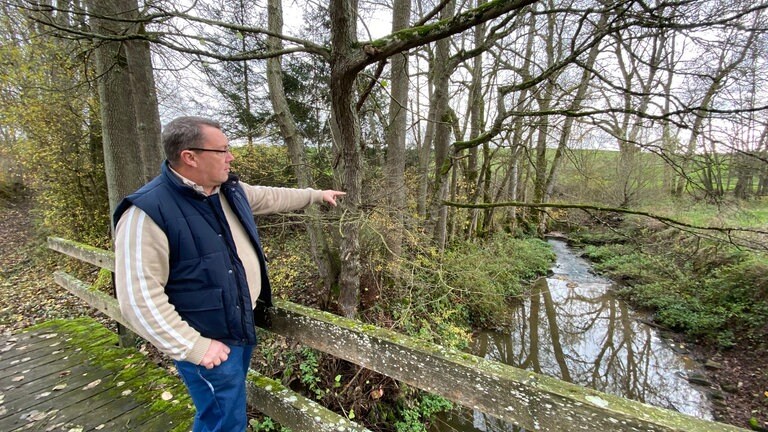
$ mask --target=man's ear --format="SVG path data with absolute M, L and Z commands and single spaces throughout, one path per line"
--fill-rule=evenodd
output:
M 193 151 L 189 150 L 183 150 L 180 154 L 179 160 L 179 164 L 182 166 L 188 165 L 187 166 L 197 167 L 197 155 Z

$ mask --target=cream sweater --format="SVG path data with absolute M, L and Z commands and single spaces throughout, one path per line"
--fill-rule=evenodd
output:
M 209 347 L 211 340 L 203 337 L 183 320 L 175 310 L 164 291 L 165 284 L 169 276 L 169 246 L 165 233 L 139 208 L 132 206 L 123 215 L 117 223 L 115 234 L 115 280 L 116 292 L 122 313 L 137 333 L 174 360 L 185 360 L 198 365 Z M 299 210 L 313 203 L 322 202 L 322 192 L 317 190 L 252 186 L 241 182 L 254 216 Z M 255 249 L 251 244 L 243 227 L 222 195 L 221 200 L 237 251 L 246 271 L 246 277 L 254 307 L 260 292 L 261 285 L 259 264 Z M 203 194 L 202 188 L 180 176 L 183 181 Z

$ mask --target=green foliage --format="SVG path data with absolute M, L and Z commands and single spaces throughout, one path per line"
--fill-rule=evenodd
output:
M 269 417 L 265 417 L 262 419 L 251 419 L 249 424 L 253 432 L 292 432 L 291 428 L 284 427 L 278 424 L 273 420 Z
M 269 145 L 250 145 L 233 148 L 235 159 L 232 163 L 233 171 L 237 172 L 244 182 L 255 185 L 286 187 L 296 186 L 296 179 L 285 147 Z
M 426 392 L 419 392 L 416 398 L 402 398 L 398 407 L 398 417 L 401 419 L 394 423 L 396 432 L 427 432 L 425 424 L 429 422 L 435 414 L 452 409 L 454 405 L 446 399 Z
M 474 242 L 457 244 L 446 253 L 443 260 L 444 275 L 442 280 L 455 294 L 454 301 L 466 308 L 470 321 L 477 326 L 492 327 L 502 324 L 508 310 L 508 301 L 523 294 L 529 282 L 546 273 L 554 260 L 554 255 L 546 242 L 535 238 L 519 239 L 501 233 L 488 242 L 478 243 Z
M 305 348 L 300 352 L 303 359 L 299 364 L 299 375 L 301 381 L 311 393 L 313 393 L 317 399 L 322 398 L 328 390 L 320 387 L 321 379 L 318 373 L 318 369 L 319 353 L 313 349 Z
M 635 249 L 631 245 L 611 244 L 610 245 L 600 246 L 589 245 L 584 248 L 584 255 L 594 262 L 597 263 L 605 263 L 626 255 L 633 253 Z M 615 266 L 615 264 L 605 264 L 603 267 L 604 270 Z
M 283 80 L 289 109 L 302 135 L 310 146 L 319 145 L 330 140 L 329 124 L 322 112 L 318 107 L 326 107 L 330 105 L 329 83 L 330 71 L 328 64 L 313 57 L 306 58 L 298 57 L 291 57 L 286 59 L 283 69 Z
M 406 333 L 446 346 L 464 348 L 469 340 L 471 325 L 488 327 L 501 326 L 508 320 L 509 303 L 522 294 L 527 288 L 528 282 L 547 273 L 555 256 L 546 242 L 536 239 L 519 239 L 507 234 L 499 234 L 482 243 L 464 242 L 455 244 L 441 256 L 436 249 L 416 249 L 411 258 L 393 267 L 384 261 L 375 268 L 392 275 L 393 281 L 383 288 L 379 307 L 394 320 L 396 326 Z
M 98 291 L 104 292 L 108 294 L 112 294 L 112 272 L 108 270 L 104 269 L 99 269 L 96 279 L 91 285 L 91 289 Z
M 295 173 L 290 161 L 287 148 L 283 146 L 273 145 L 249 145 L 251 146 L 234 147 L 233 152 L 235 159 L 232 163 L 233 171 L 237 173 L 245 183 L 256 185 L 283 187 L 294 187 L 298 184 Z M 315 183 L 312 187 L 316 189 L 328 189 L 333 187 L 333 176 L 330 151 L 322 148 L 318 149 L 311 148 L 306 151 L 307 165 L 303 168 L 313 170 L 313 176 Z
M 0 121 L 3 131 L 3 147 L 8 149 L 8 156 L 18 162 L 20 175 L 35 199 L 33 214 L 37 226 L 45 236 L 50 233 L 102 247 L 109 245 L 110 231 L 107 191 L 100 138 L 99 109 L 95 88 L 88 85 L 92 80 L 82 59 L 73 57 L 65 42 L 40 37 L 33 32 L 37 26 L 24 24 L 23 17 L 9 17 L 7 31 L 16 24 L 14 37 L 0 47 L 0 58 L 15 66 L 3 68 L 0 74 L 0 90 L 4 96 L 0 102 Z
M 638 306 L 655 312 L 655 319 L 659 324 L 726 347 L 731 346 L 737 342 L 738 336 L 756 339 L 765 337 L 768 324 L 768 267 L 764 253 L 739 251 L 732 248 L 708 244 L 694 251 L 690 250 L 689 237 L 678 236 L 669 241 L 633 248 L 623 245 L 611 245 L 587 248 L 587 256 L 597 260 L 596 269 L 615 279 L 624 281 L 626 285 L 617 291 Z

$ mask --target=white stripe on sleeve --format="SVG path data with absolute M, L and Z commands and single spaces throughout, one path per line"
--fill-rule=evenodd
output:
M 142 253 L 143 231 L 146 215 L 143 211 L 139 211 L 135 228 L 136 248 L 131 252 L 130 241 L 125 241 L 125 258 L 133 257 L 133 259 L 126 259 L 125 264 L 127 291 L 131 308 L 133 312 L 148 335 L 164 347 L 166 351 L 175 354 L 181 354 L 180 350 L 161 336 L 153 326 L 148 323 L 137 301 L 136 292 L 140 294 L 141 300 L 151 314 L 157 325 L 180 345 L 184 346 L 187 351 L 192 348 L 193 342 L 184 337 L 170 325 L 160 312 L 152 298 L 144 272 L 144 265 Z M 129 227 L 133 227 L 133 221 L 136 211 L 136 207 L 132 207 L 126 217 L 130 218 L 126 222 Z M 138 282 L 138 290 L 132 285 Z

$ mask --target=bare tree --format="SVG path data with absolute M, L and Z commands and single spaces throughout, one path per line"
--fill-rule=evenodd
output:
M 304 140 L 289 109 L 283 84 L 283 76 L 280 56 L 267 58 L 267 79 L 269 87 L 269 94 L 275 117 L 286 145 L 299 187 L 303 188 L 313 186 L 314 180 L 311 171 L 307 169 L 305 159 Z M 316 264 L 326 292 L 326 301 L 330 299 L 331 290 L 338 272 L 333 263 L 332 251 L 324 234 L 319 219 L 320 215 L 318 209 L 310 208 L 306 210 L 308 218 L 306 225 L 309 236 L 312 255 Z M 283 21 L 282 4 L 281 0 L 268 0 L 268 29 L 275 34 L 282 33 Z M 267 37 L 268 50 L 280 51 L 283 45 L 279 38 L 272 36 Z
M 395 226 L 387 238 L 389 247 L 394 256 L 400 256 L 402 245 L 402 231 L 404 223 L 404 214 L 407 198 L 405 180 L 405 162 L 409 76 L 409 60 L 407 52 L 401 52 L 391 57 L 391 92 L 389 106 L 389 122 L 386 134 L 387 157 L 386 182 L 389 209 L 395 222 Z M 411 0 L 395 0 L 393 8 L 392 33 L 405 29 L 410 24 Z
M 147 59 L 149 52 L 140 46 L 141 40 L 136 40 L 129 57 L 127 45 L 121 41 L 96 39 L 96 65 L 101 111 L 102 136 L 110 206 L 110 210 L 114 209 L 122 198 L 135 190 L 143 184 L 150 169 L 145 160 L 157 161 L 160 150 L 157 107 L 151 99 L 137 101 L 134 97 L 134 90 L 154 88 L 153 82 L 146 82 L 152 75 L 145 70 L 150 64 Z M 115 36 L 138 33 L 138 29 L 133 26 L 138 9 L 137 0 L 88 1 L 92 27 L 97 35 Z M 147 111 L 137 111 L 137 106 Z
M 720 90 L 726 85 L 731 73 L 739 67 L 750 51 L 758 36 L 757 32 L 749 32 L 743 40 L 740 33 L 735 29 L 728 32 L 723 39 L 722 43 L 712 47 L 718 49 L 715 67 L 705 77 L 704 92 L 700 97 L 698 107 L 694 112 L 695 116 L 692 123 L 690 136 L 686 145 L 680 170 L 686 174 L 691 165 L 696 163 L 696 151 L 699 146 L 699 140 L 704 132 L 705 123 L 710 119 L 706 112 L 714 107 L 715 100 Z M 682 195 L 687 182 L 678 182 L 676 194 Z

